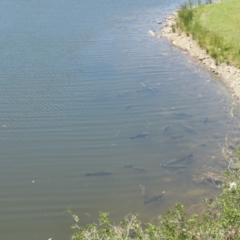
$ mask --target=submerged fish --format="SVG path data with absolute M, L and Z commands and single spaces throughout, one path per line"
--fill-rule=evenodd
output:
M 114 173 L 110 171 L 99 171 L 101 172 L 90 173 L 86 173 L 86 176 L 101 176 L 110 175 Z
M 134 106 L 133 105 L 129 105 L 125 107 L 125 110 L 130 109 Z
M 146 170 L 142 168 L 135 165 L 124 165 L 125 168 L 131 168 L 135 170 L 145 172 Z
M 136 136 L 129 138 L 131 139 L 144 138 L 148 136 L 150 134 L 147 132 L 143 132 L 139 134 L 136 135 Z
M 169 165 L 181 162 L 185 160 L 187 160 L 193 156 L 193 154 L 188 154 L 190 155 L 181 158 L 175 159 L 172 160 L 166 163 L 166 165 Z
M 192 115 L 187 114 L 183 112 L 174 112 L 173 114 L 179 117 L 192 117 Z
M 196 134 L 196 132 L 192 127 L 187 125 L 181 124 L 187 132 L 191 133 Z
M 169 130 L 170 126 L 169 125 L 165 125 L 167 126 L 164 126 L 163 131 L 163 133 Z
M 172 169 L 179 168 L 190 168 L 186 165 L 170 165 L 160 164 L 161 167 L 170 168 L 174 168 Z
M 178 136 L 173 136 L 166 140 L 170 140 L 170 141 L 178 139 L 184 137 L 181 135 L 176 135 Z
M 208 121 L 208 117 L 206 117 L 203 122 L 204 126 Z
M 187 177 L 189 176 L 186 175 L 187 173 L 193 171 L 189 168 L 179 168 L 181 169 L 177 169 L 174 173 L 175 174 L 183 174 Z
M 205 144 L 200 144 L 196 147 L 207 147 L 207 145 Z
M 162 198 L 162 197 L 165 192 L 164 190 L 163 192 L 150 198 L 150 199 L 144 201 L 144 204 L 147 204 L 151 202 L 156 201 Z

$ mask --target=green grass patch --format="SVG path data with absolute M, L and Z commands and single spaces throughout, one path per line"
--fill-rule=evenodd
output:
M 194 38 L 199 44 L 202 48 L 206 49 L 207 53 L 216 59 L 216 63 L 225 62 L 229 64 L 233 65 L 239 68 L 240 66 L 240 0 L 224 0 L 211 4 L 211 1 L 208 0 L 206 4 L 201 4 L 200 0 L 194 2 L 190 1 L 187 3 L 183 4 L 178 12 L 178 17 L 176 27 L 186 32 Z

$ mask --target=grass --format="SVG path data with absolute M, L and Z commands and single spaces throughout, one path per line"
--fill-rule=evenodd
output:
M 200 0 L 197 1 L 193 3 L 191 0 L 187 3 L 183 4 L 178 12 L 178 17 L 176 25 L 177 28 L 185 32 L 198 42 L 198 43 L 202 48 L 206 49 L 207 53 L 216 59 L 216 64 L 223 62 L 227 63 L 240 68 L 240 30 L 239 26 L 240 20 L 240 0 L 222 0 L 219 2 L 213 3 L 209 0 L 203 5 Z

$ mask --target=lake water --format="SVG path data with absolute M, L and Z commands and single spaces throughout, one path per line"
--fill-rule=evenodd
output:
M 112 219 L 118 220 L 130 213 L 137 213 L 143 221 L 153 220 L 178 201 L 188 206 L 188 211 L 202 211 L 202 198 L 214 196 L 220 191 L 210 184 L 195 184 L 191 178 L 197 173 L 223 169 L 220 148 L 233 131 L 239 133 L 238 116 L 232 112 L 235 103 L 228 92 L 217 78 L 190 59 L 185 53 L 171 45 L 167 40 L 148 36 L 148 30 L 159 32 L 160 26 L 155 21 L 161 20 L 174 10 L 182 1 L 178 0 L 121 1 L 45 0 L 2 0 L 0 4 L 0 54 L 2 60 L 0 64 L 0 153 L 0 239 L 6 240 L 47 239 L 51 238 L 61 240 L 70 239 L 72 220 L 65 210 L 70 209 L 80 217 L 80 226 L 96 219 L 100 210 L 111 213 Z M 180 168 L 164 168 L 160 166 L 173 159 L 184 158 L 188 158 L 179 162 L 186 167 Z M 144 201 L 165 190 L 164 198 L 144 205 Z M 103 176 L 86 176 L 86 173 L 94 173 L 107 170 L 114 174 Z M 124 165 L 134 165 L 146 171 L 123 167 Z M 141 138 L 133 138 L 143 133 Z

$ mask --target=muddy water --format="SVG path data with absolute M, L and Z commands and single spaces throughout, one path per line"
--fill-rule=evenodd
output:
M 145 221 L 154 219 L 178 200 L 188 206 L 189 211 L 202 210 L 201 200 L 206 197 L 213 197 L 220 191 L 212 184 L 200 184 L 192 181 L 196 173 L 210 171 L 221 171 L 225 166 L 220 150 L 227 136 L 238 133 L 238 114 L 233 110 L 236 104 L 218 79 L 193 62 L 182 52 L 163 39 L 154 38 L 148 35 L 148 30 L 159 31 L 160 26 L 155 20 L 161 20 L 177 7 L 180 1 L 122 1 L 61 1 L 8 1 L 2 0 L 0 5 L 1 31 L 0 53 L 3 60 L 0 65 L 1 88 L 0 129 L 1 166 L 0 171 L 0 231 L 1 239 L 68 239 L 72 232 L 69 227 L 72 222 L 64 210 L 69 209 L 80 216 L 80 225 L 96 219 L 99 210 L 110 212 L 114 220 L 120 219 L 130 212 L 138 213 L 141 219 Z M 144 204 L 144 202 L 165 191 L 162 199 Z M 97 173 L 104 171 L 112 174 L 101 173 L 96 176 L 86 176 L 86 173 Z M 170 161 L 177 161 L 170 167 L 161 167 Z

